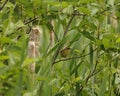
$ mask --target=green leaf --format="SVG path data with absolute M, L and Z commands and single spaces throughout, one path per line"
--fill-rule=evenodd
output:
M 16 6 L 10 2 L 7 2 L 6 7 L 13 8 Z
M 0 56 L 0 60 L 4 60 L 9 59 L 9 56 L 5 55 L 7 56 Z
M 39 81 L 44 81 L 49 79 L 49 78 L 41 76 L 39 76 L 35 78 Z
M 26 58 L 23 63 L 22 66 L 22 67 L 26 67 L 31 64 L 37 61 L 37 58 Z
M 115 34 L 111 33 L 107 33 L 106 35 L 105 33 L 103 37 L 106 38 L 110 40 L 114 40 L 115 38 Z
M 111 46 L 110 43 L 109 39 L 104 38 L 102 41 L 102 45 L 103 44 L 105 48 L 109 48 Z
M 77 69 L 78 71 L 78 67 L 79 68 L 83 61 L 82 61 L 71 71 L 70 75 L 71 75 L 76 72 Z
M 0 64 L 0 68 L 4 68 L 5 67 L 5 63 L 4 65 L 1 61 Z
M 116 43 L 120 43 L 120 39 L 119 37 L 116 41 Z
M 3 36 L 5 37 L 0 37 L 0 43 L 3 44 L 7 43 L 11 43 L 13 41 L 8 37 Z
M 83 36 L 84 36 L 89 39 L 93 41 L 95 41 L 95 39 L 89 32 L 85 31 L 83 32 L 81 32 Z
M 77 35 L 72 34 L 72 38 L 74 38 L 70 41 L 70 45 L 74 43 L 72 42 L 78 41 L 80 39 L 81 35 L 80 33 L 75 34 Z
M 34 96 L 32 92 L 27 92 L 29 93 L 24 93 L 23 96 Z
M 16 29 L 19 27 L 24 27 L 25 26 L 23 22 L 20 20 L 15 24 Z
M 79 11 L 85 14 L 88 14 L 89 16 L 90 12 L 89 9 L 88 9 L 84 7 L 82 7 L 78 8 Z
M 4 33 L 6 35 L 10 34 L 16 31 L 19 27 L 24 27 L 25 26 L 21 20 L 18 20 L 16 23 L 13 23 L 11 20 L 6 20 L 3 26 L 4 26 Z M 5 26 L 4 25 L 5 25 Z
M 106 85 L 108 83 L 106 83 L 108 79 L 108 75 L 107 74 L 109 73 L 105 72 L 102 77 L 102 81 L 100 85 L 100 91 L 99 96 L 104 96 L 105 95 Z
M 78 2 L 83 3 L 88 3 L 96 1 L 94 0 L 81 0 Z
M 37 7 L 41 5 L 43 2 L 42 0 L 33 0 L 33 4 L 36 8 L 37 5 Z
M 63 91 L 60 92 L 55 95 L 56 96 L 65 96 L 65 92 Z
M 65 37 L 65 38 L 57 43 L 56 44 L 45 56 L 46 58 L 48 56 L 54 51 L 61 45 L 65 43 L 64 42 L 68 39 L 68 36 Z
M 0 63 L 0 75 L 8 71 L 9 69 L 9 67 L 7 66 L 4 65 L 6 64 Z M 6 74 L 6 76 L 7 76 L 7 75 Z
M 73 7 L 74 6 L 70 5 L 66 8 L 64 8 L 63 13 L 72 14 L 73 12 Z

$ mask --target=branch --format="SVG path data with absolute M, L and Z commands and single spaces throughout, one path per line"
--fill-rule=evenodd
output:
M 24 22 L 24 25 L 26 25 L 34 21 L 40 17 L 35 17 L 35 18 L 28 20 L 30 21 Z M 19 27 L 19 28 L 16 29 L 19 30 L 23 27 Z
M 97 61 L 94 68 L 93 72 L 89 74 L 87 78 L 86 79 L 85 85 L 86 83 L 87 85 L 88 80 L 93 76 L 97 74 L 103 70 L 108 64 L 105 65 L 104 68 L 102 68 L 97 71 L 96 70 L 97 64 L 98 66 L 98 61 Z M 82 90 L 83 90 L 84 86 L 82 84 L 76 96 L 79 95 Z M 96 72 L 95 73 L 95 71 L 96 71 Z
M 52 28 L 53 33 L 54 33 L 57 40 L 59 42 L 58 36 L 57 35 L 54 29 Z
M 90 77 L 91 79 L 92 75 L 93 77 L 96 70 L 98 63 L 98 62 L 97 60 L 94 68 L 92 72 L 90 73 L 86 79 L 85 85 L 86 83 L 87 85 L 87 83 Z
M 6 0 L 2 6 L 0 7 L 0 11 L 3 9 L 6 4 L 7 4 L 8 0 Z
M 37 17 L 34 18 L 29 20 L 29 21 L 23 23 L 26 25 L 36 20 L 37 19 L 39 18 Z
M 73 15 L 82 16 L 86 16 L 86 14 L 76 13 L 71 14 Z
M 50 24 L 51 24 L 52 30 L 55 36 L 57 41 L 59 42 L 58 36 L 57 35 L 54 29 L 54 24 L 53 19 Z
M 76 15 L 72 15 L 71 19 L 70 19 L 66 28 L 64 32 L 63 39 L 65 37 L 67 33 L 69 28 L 72 21 L 75 16 Z M 58 55 L 61 48 L 62 48 L 62 43 L 58 48 L 55 54 L 54 54 L 52 62 L 52 67 L 54 64 L 56 63 L 54 63 Z
M 72 21 L 75 16 L 76 15 L 72 15 L 71 19 L 69 21 L 65 31 L 64 32 L 63 39 L 65 37 L 67 33 L 69 28 Z
M 92 51 L 84 55 L 80 56 L 73 57 L 69 58 L 61 59 L 53 63 L 56 63 L 69 60 L 74 59 L 76 59 L 84 57 L 90 54 L 96 50 L 97 48 Z

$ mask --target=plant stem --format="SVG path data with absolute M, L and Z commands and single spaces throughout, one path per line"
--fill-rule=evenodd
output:
M 55 63 L 55 61 L 59 53 L 59 52 L 61 49 L 63 45 L 62 43 L 60 46 L 59 44 L 59 46 L 53 57 L 52 62 L 51 66 L 52 64 L 52 67 Z M 72 15 L 65 30 L 64 32 L 63 39 L 65 37 L 67 33 L 69 28 L 72 21 L 75 16 L 76 15 Z
M 9 0 L 6 0 L 2 6 L 1 8 L 0 6 L 0 11 L 4 8 L 8 1 Z

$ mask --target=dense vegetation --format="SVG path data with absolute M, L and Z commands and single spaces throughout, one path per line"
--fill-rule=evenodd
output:
M 120 82 L 119 78 L 120 64 L 120 29 L 119 25 L 120 17 L 120 0 L 0 0 L 0 96 L 120 96 Z M 40 56 L 33 58 L 28 58 L 28 50 L 29 34 L 33 26 L 39 26 L 42 31 L 39 44 L 40 44 L 39 50 L 40 52 Z M 32 62 L 36 62 L 36 68 L 34 73 L 31 73 L 28 68 Z

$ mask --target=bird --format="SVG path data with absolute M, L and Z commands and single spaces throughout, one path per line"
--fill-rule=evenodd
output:
M 66 58 L 70 53 L 70 49 L 72 48 L 66 47 L 64 48 L 60 51 L 60 53 L 61 57 Z

